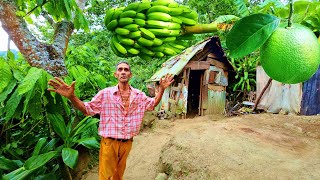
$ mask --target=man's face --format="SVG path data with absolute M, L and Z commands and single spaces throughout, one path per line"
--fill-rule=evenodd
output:
M 118 82 L 128 82 L 132 75 L 130 69 L 130 68 L 126 63 L 123 63 L 119 64 L 115 73 L 114 74 L 115 76 L 118 80 Z

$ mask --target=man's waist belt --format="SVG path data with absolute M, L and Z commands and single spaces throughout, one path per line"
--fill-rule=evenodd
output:
M 118 139 L 110 137 L 107 138 L 117 141 L 122 142 L 132 141 L 133 139 L 134 138 L 128 139 Z

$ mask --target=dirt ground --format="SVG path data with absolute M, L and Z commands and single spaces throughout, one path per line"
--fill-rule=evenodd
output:
M 320 179 L 320 116 L 306 116 L 263 114 L 257 114 L 255 115 L 248 115 L 228 117 L 220 116 L 206 116 L 189 119 L 165 120 L 156 120 L 152 128 L 143 130 L 140 135 L 134 138 L 133 148 L 129 156 L 126 170 L 124 178 L 128 180 L 147 180 L 158 179 L 156 180 L 175 179 L 191 180 L 198 179 Z M 98 179 L 97 166 L 84 175 L 83 179 L 88 180 Z

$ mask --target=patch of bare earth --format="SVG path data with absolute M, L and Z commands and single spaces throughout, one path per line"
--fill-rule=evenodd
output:
M 133 148 L 128 158 L 127 167 L 125 174 L 125 179 L 131 180 L 168 179 L 184 179 L 182 180 L 195 179 L 320 179 L 320 116 L 298 116 L 266 114 L 258 114 L 234 117 L 214 116 L 199 117 L 192 119 L 180 119 L 172 121 L 164 120 L 157 120 L 151 129 L 144 130 L 139 136 L 135 137 Z M 83 177 L 85 179 L 97 179 L 97 167 Z

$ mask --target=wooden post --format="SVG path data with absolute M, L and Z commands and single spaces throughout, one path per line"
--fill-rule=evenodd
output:
M 252 111 L 255 111 L 257 107 L 257 106 L 259 103 L 261 98 L 265 92 L 267 88 L 268 88 L 272 81 L 272 80 L 270 77 L 267 83 L 259 95 L 259 96 L 256 101 L 254 107 L 253 106 Z
M 200 89 L 199 102 L 199 106 L 198 110 L 200 111 L 198 113 L 201 117 L 202 115 L 202 95 L 203 81 L 203 74 L 201 74 L 200 83 Z

